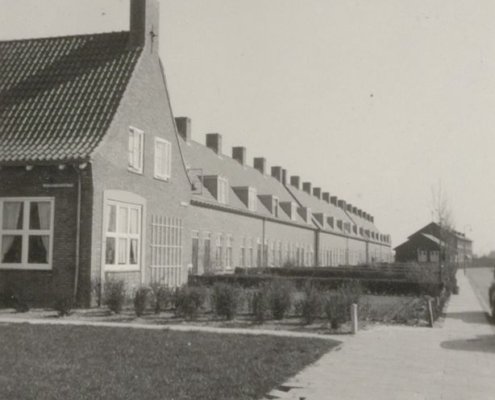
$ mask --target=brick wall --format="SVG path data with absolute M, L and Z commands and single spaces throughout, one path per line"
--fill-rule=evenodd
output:
M 76 245 L 76 213 L 78 182 L 77 174 L 71 166 L 62 171 L 55 167 L 35 167 L 30 172 L 22 167 L 3 167 L 0 171 L 0 197 L 53 197 L 55 201 L 54 212 L 53 264 L 51 271 L 17 270 L 0 270 L 0 291 L 14 290 L 19 293 L 22 298 L 35 305 L 52 305 L 55 299 L 72 295 L 74 288 Z M 91 208 L 92 210 L 91 170 L 80 171 L 82 179 L 82 193 L 81 236 L 79 280 L 84 289 L 78 293 L 78 300 L 80 304 L 87 305 L 89 301 L 90 239 Z M 72 187 L 49 188 L 42 185 L 58 183 L 71 184 Z
M 105 278 L 125 279 L 129 286 L 138 286 L 143 279 L 147 280 L 150 275 L 149 267 L 151 260 L 150 254 L 151 220 L 153 215 L 178 217 L 184 220 L 190 196 L 190 186 L 180 154 L 173 117 L 170 110 L 168 95 L 162 76 L 161 67 L 157 58 L 147 52 L 143 52 L 124 97 L 104 141 L 94 155 L 92 162 L 94 174 L 94 196 L 92 230 L 92 239 L 93 249 L 91 263 L 92 277 L 97 280 L 101 275 L 103 232 L 103 199 L 105 190 L 121 190 L 136 194 L 146 199 L 146 218 L 144 222 L 145 254 L 144 271 L 136 273 L 130 272 L 121 273 L 109 272 L 105 274 Z M 172 146 L 172 175 L 169 181 L 154 179 L 154 137 L 166 139 Z M 144 170 L 142 175 L 128 171 L 128 133 L 130 125 L 144 131 Z M 191 247 L 184 234 L 182 242 L 187 250 Z M 183 260 L 184 267 L 188 260 Z

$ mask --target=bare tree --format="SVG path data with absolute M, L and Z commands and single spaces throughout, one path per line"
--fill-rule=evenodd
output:
M 449 261 L 455 256 L 455 246 L 454 219 L 448 196 L 440 180 L 437 185 L 432 186 L 431 191 L 432 195 L 431 208 L 433 219 L 439 226 L 440 254 L 440 263 L 442 259 Z

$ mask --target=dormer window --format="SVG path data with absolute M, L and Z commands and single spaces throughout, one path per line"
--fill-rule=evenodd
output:
M 217 199 L 219 203 L 223 204 L 227 204 L 229 200 L 229 195 L 228 197 L 229 192 L 228 181 L 226 178 L 220 177 L 218 179 L 218 186 Z
M 273 200 L 273 213 L 274 217 L 278 218 L 279 214 L 279 199 L 276 197 L 274 197 Z
M 290 214 L 291 220 L 296 221 L 297 217 L 297 204 L 293 202 L 291 204 L 291 216 Z
M 327 220 L 328 225 L 332 228 L 334 228 L 334 217 L 328 217 Z
M 202 177 L 203 185 L 220 204 L 229 204 L 229 189 L 230 191 L 228 179 L 224 177 L 216 175 L 211 175 Z
M 256 188 L 250 187 L 248 189 L 248 206 L 249 210 L 255 212 L 257 209 L 257 192 Z
M 341 220 L 337 220 L 337 227 L 341 230 L 343 230 L 343 221 Z
M 143 160 L 144 138 L 144 133 L 143 131 L 133 127 L 129 127 L 128 148 L 128 169 L 133 172 L 141 174 L 143 173 Z

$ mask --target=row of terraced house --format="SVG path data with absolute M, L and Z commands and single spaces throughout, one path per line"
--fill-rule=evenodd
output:
M 185 284 L 188 274 L 227 273 L 237 267 L 276 266 L 332 266 L 391 261 L 391 237 L 380 232 L 370 214 L 288 172 L 280 166 L 268 166 L 265 158 L 257 156 L 249 166 L 245 147 L 233 147 L 231 156 L 223 153 L 221 134 L 207 134 L 204 146 L 191 138 L 191 119 L 173 117 L 162 64 L 158 55 L 159 29 L 158 0 L 131 0 L 131 18 L 129 31 L 0 42 L 0 292 L 16 292 L 32 303 L 45 304 L 61 297 L 74 296 L 80 305 L 89 306 L 96 295 L 93 289 L 109 279 L 124 279 L 130 287 L 158 282 L 174 286 Z

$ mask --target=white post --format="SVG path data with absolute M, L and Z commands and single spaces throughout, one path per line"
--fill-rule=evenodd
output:
M 356 304 L 352 304 L 351 307 L 351 321 L 352 327 L 351 325 L 352 333 L 352 334 L 356 334 L 358 331 L 358 305 Z

